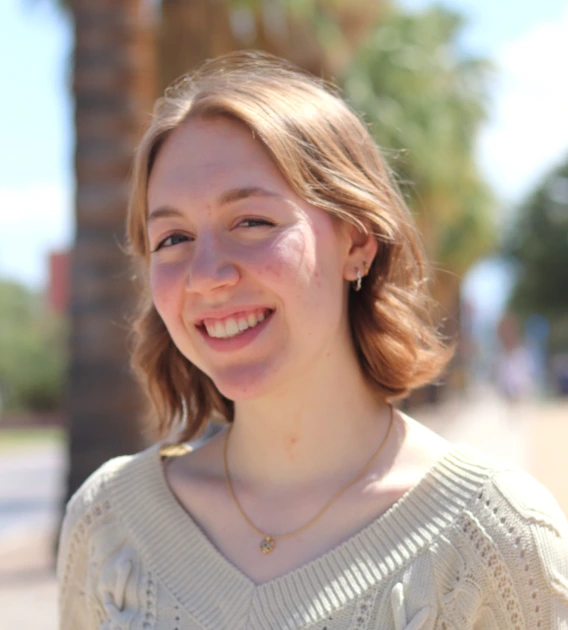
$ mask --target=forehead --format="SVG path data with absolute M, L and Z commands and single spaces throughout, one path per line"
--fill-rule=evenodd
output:
M 268 152 L 261 142 L 255 139 L 252 131 L 243 124 L 226 118 L 219 117 L 212 119 L 196 119 L 184 123 L 171 133 L 158 153 L 149 178 L 148 199 L 150 205 L 155 195 L 170 191 L 218 184 L 226 187 L 231 185 L 231 180 L 246 177 L 251 180 L 249 184 L 258 184 L 258 178 L 281 179 L 281 175 Z

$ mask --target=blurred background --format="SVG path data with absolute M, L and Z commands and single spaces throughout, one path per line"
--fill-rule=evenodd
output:
M 542 0 L 537 3 L 479 0 L 293 0 L 3 0 L 0 4 L 0 74 L 4 93 L 0 103 L 0 411 L 0 628 L 56 628 L 53 548 L 64 502 L 93 470 L 111 456 L 140 450 L 155 437 L 141 421 L 141 396 L 128 370 L 127 335 L 136 290 L 122 248 L 131 156 L 155 99 L 173 79 L 211 57 L 238 48 L 256 48 L 273 52 L 337 83 L 352 106 L 362 113 L 395 172 L 421 229 L 433 265 L 432 291 L 439 302 L 444 331 L 459 340 L 456 356 L 443 382 L 415 393 L 403 405 L 413 415 L 453 441 L 468 442 L 529 471 L 551 490 L 564 510 L 568 512 L 568 475 L 563 461 L 568 439 L 568 96 L 565 65 L 568 57 L 568 1 Z

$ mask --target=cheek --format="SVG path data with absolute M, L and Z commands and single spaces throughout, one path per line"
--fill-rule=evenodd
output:
M 169 321 L 174 314 L 180 298 L 180 287 L 183 293 L 183 284 L 182 270 L 180 265 L 175 265 L 151 264 L 149 277 L 151 293 L 153 302 L 158 312 L 168 326 Z
M 314 256 L 314 268 L 311 280 L 311 292 L 313 296 L 313 306 L 319 317 L 324 317 L 327 321 L 337 323 L 342 316 L 344 300 L 344 289 L 343 270 L 345 255 L 345 248 L 342 243 L 329 216 L 324 214 L 319 221 L 313 226 L 314 242 L 313 246 Z
M 277 243 L 273 243 L 270 249 L 262 259 L 262 265 L 258 272 L 264 274 L 266 278 L 278 282 L 290 282 L 297 286 L 310 281 L 315 269 L 315 250 L 313 240 L 310 236 L 299 230 L 287 235 Z
M 263 260 L 263 264 L 259 269 L 259 275 L 266 284 L 273 287 L 285 301 L 288 314 L 295 318 L 299 317 L 303 321 L 315 321 L 328 316 L 335 300 L 340 300 L 341 281 L 340 274 L 336 272 L 337 254 L 331 259 L 327 248 L 322 248 L 315 230 L 303 230 L 288 236 L 271 249 Z

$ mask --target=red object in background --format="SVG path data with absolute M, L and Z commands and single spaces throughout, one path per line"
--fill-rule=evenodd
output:
M 69 270 L 70 252 L 53 252 L 49 254 L 49 273 L 47 291 L 47 300 L 51 308 L 56 312 L 63 315 L 67 312 L 69 300 Z

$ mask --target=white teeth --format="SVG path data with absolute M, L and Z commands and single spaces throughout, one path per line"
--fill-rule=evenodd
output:
M 225 324 L 225 328 L 227 335 L 232 336 L 233 336 L 239 332 L 240 332 L 239 327 L 237 322 L 234 318 L 230 318 L 226 320 Z
M 225 328 L 222 322 L 218 321 L 217 323 L 216 321 L 214 328 L 212 332 L 212 336 L 217 337 L 221 337 L 225 336 Z
M 266 318 L 266 314 L 262 312 L 258 315 L 250 314 L 246 317 L 242 317 L 238 321 L 234 318 L 228 318 L 222 322 L 218 321 L 211 325 L 205 325 L 208 335 L 215 338 L 231 338 L 244 331 L 255 326 Z

